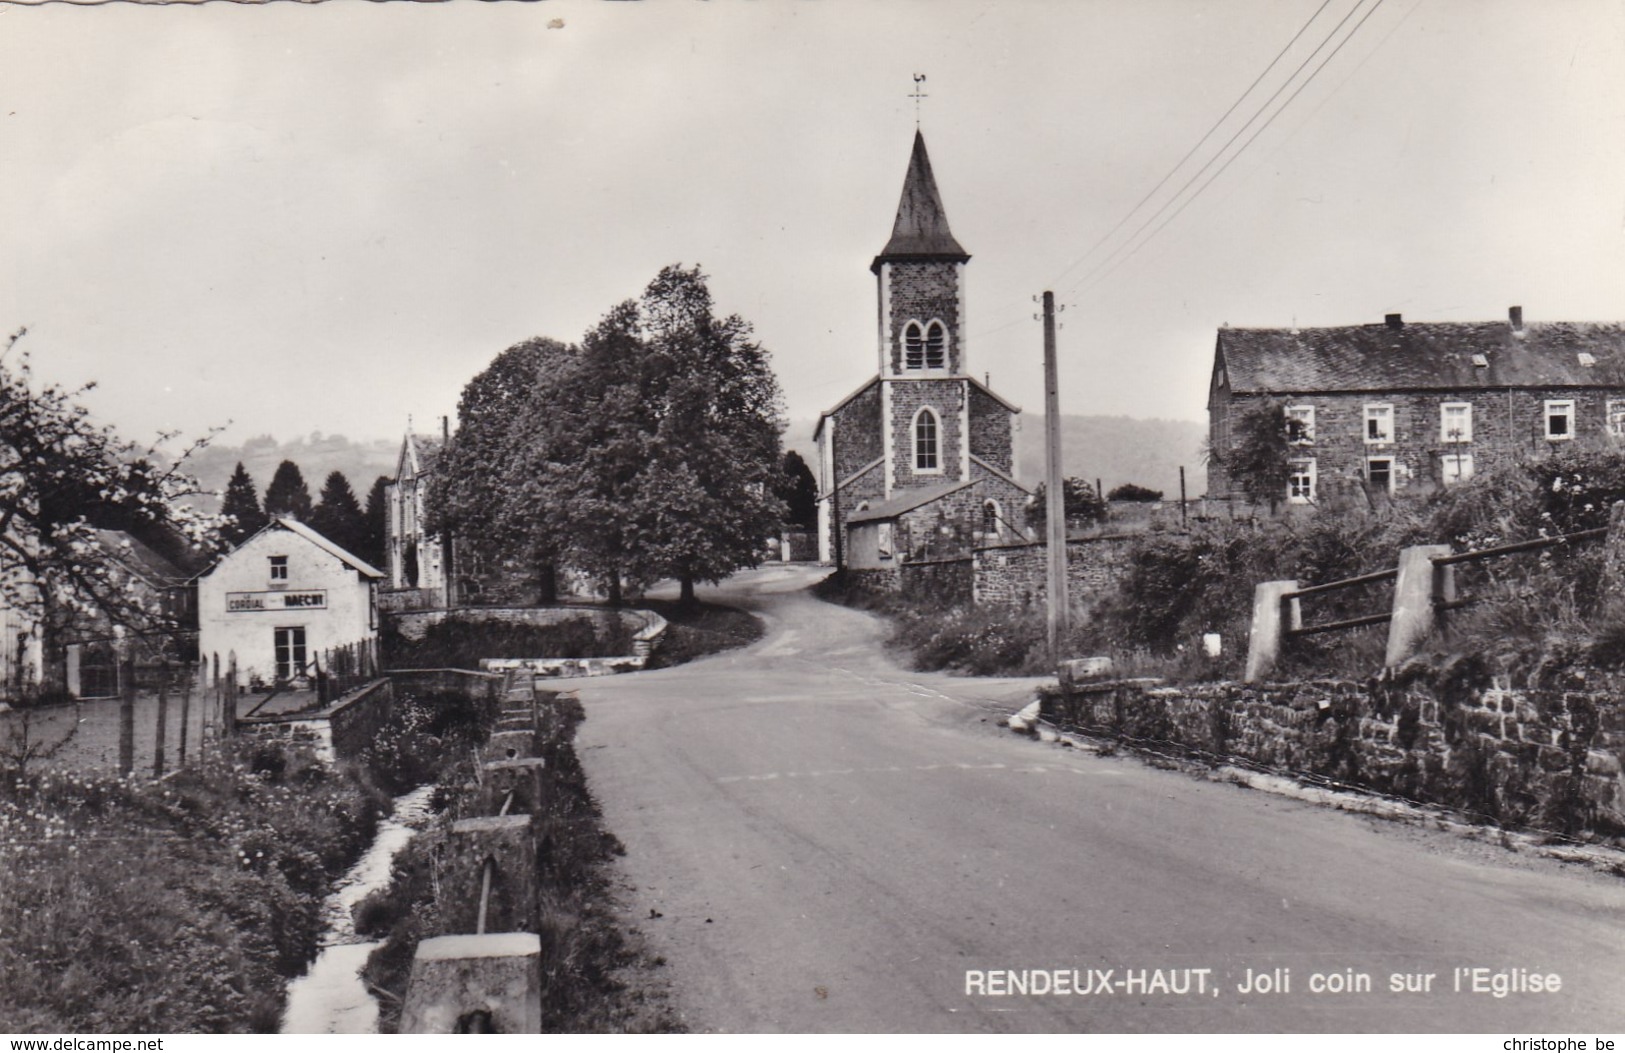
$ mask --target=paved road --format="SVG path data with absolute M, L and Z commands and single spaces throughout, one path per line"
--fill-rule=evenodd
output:
M 584 683 L 580 746 L 590 785 L 624 844 L 628 908 L 668 964 L 678 1009 L 694 1031 L 1584 1031 L 1625 1031 L 1625 882 L 1461 840 L 1151 768 L 1131 758 L 1089 756 L 1016 736 L 996 724 L 1029 696 L 1033 681 L 968 679 L 904 672 L 879 651 L 880 622 L 804 594 L 816 571 L 793 567 L 742 574 L 713 597 L 755 609 L 770 628 L 757 646 L 680 668 Z M 1455 993 L 1456 969 L 1479 969 L 1482 985 L 1559 973 L 1557 993 Z M 1009 995 L 997 970 L 1051 971 L 1028 982 L 1108 988 L 1110 993 Z M 1389 993 L 1393 974 L 1434 974 L 1431 993 Z M 1250 976 L 1291 982 L 1289 991 L 1244 993 Z M 1312 992 L 1319 987 L 1370 979 L 1369 993 Z

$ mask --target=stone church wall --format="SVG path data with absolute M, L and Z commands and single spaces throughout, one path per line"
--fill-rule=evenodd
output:
M 893 490 L 962 479 L 960 456 L 962 437 L 961 413 L 966 385 L 962 380 L 930 380 L 888 381 L 892 397 L 892 428 L 894 459 Z M 939 472 L 917 473 L 914 469 L 914 419 L 919 410 L 926 407 L 933 409 L 938 417 Z
M 958 294 L 961 264 L 952 262 L 909 261 L 887 265 L 891 311 L 887 336 L 891 373 L 903 373 L 902 333 L 909 321 L 916 320 L 924 326 L 934 319 L 942 321 L 948 333 L 947 360 L 950 372 L 959 372 L 963 358 Z
M 1008 474 L 1013 472 L 1013 450 L 1012 415 L 1008 409 L 982 391 L 970 388 L 970 450 L 972 454 Z

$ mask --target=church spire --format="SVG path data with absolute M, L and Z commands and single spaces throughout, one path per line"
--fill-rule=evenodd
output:
M 871 269 L 877 272 L 883 263 L 901 259 L 937 259 L 964 262 L 970 258 L 951 233 L 921 132 L 917 130 L 891 237 L 879 256 L 875 258 Z

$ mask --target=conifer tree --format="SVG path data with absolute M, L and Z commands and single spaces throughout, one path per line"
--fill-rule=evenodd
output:
M 387 557 L 386 550 L 387 521 L 388 511 L 387 488 L 391 481 L 389 477 L 380 475 L 375 480 L 368 494 L 363 515 L 365 527 L 361 548 L 355 553 L 375 566 L 382 568 Z
M 220 513 L 225 520 L 220 531 L 222 539 L 234 548 L 262 528 L 268 520 L 260 506 L 254 481 L 240 460 L 224 492 Z
M 362 511 L 351 486 L 341 471 L 334 470 L 325 480 L 318 503 L 311 514 L 309 524 L 315 530 L 347 551 L 359 555 L 357 551 L 365 542 L 366 527 Z
M 267 490 L 264 502 L 264 512 L 268 518 L 285 515 L 303 522 L 309 522 L 313 509 L 312 499 L 299 467 L 292 460 L 284 460 L 278 467 Z

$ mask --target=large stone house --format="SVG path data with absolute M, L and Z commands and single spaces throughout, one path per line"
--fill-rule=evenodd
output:
M 1018 409 L 967 372 L 964 271 L 970 257 L 951 233 L 923 139 L 917 132 L 890 240 L 871 264 L 879 302 L 877 345 L 878 373 L 821 416 L 814 437 L 819 447 L 819 559 L 860 568 L 881 568 L 973 543 L 1016 539 L 1030 492 L 1014 478 L 1012 433 Z
M 1397 493 L 1447 486 L 1490 468 L 1574 441 L 1625 439 L 1625 327 L 1618 323 L 1525 323 L 1521 307 L 1512 307 L 1506 322 L 1414 323 L 1390 313 L 1382 323 L 1322 328 L 1221 328 L 1218 332 L 1209 392 L 1209 497 L 1241 497 L 1247 488 L 1228 465 L 1251 409 L 1274 402 L 1285 410 L 1291 452 L 1289 478 L 1281 498 L 1288 504 L 1321 505 L 1347 498 L 1380 500 Z

